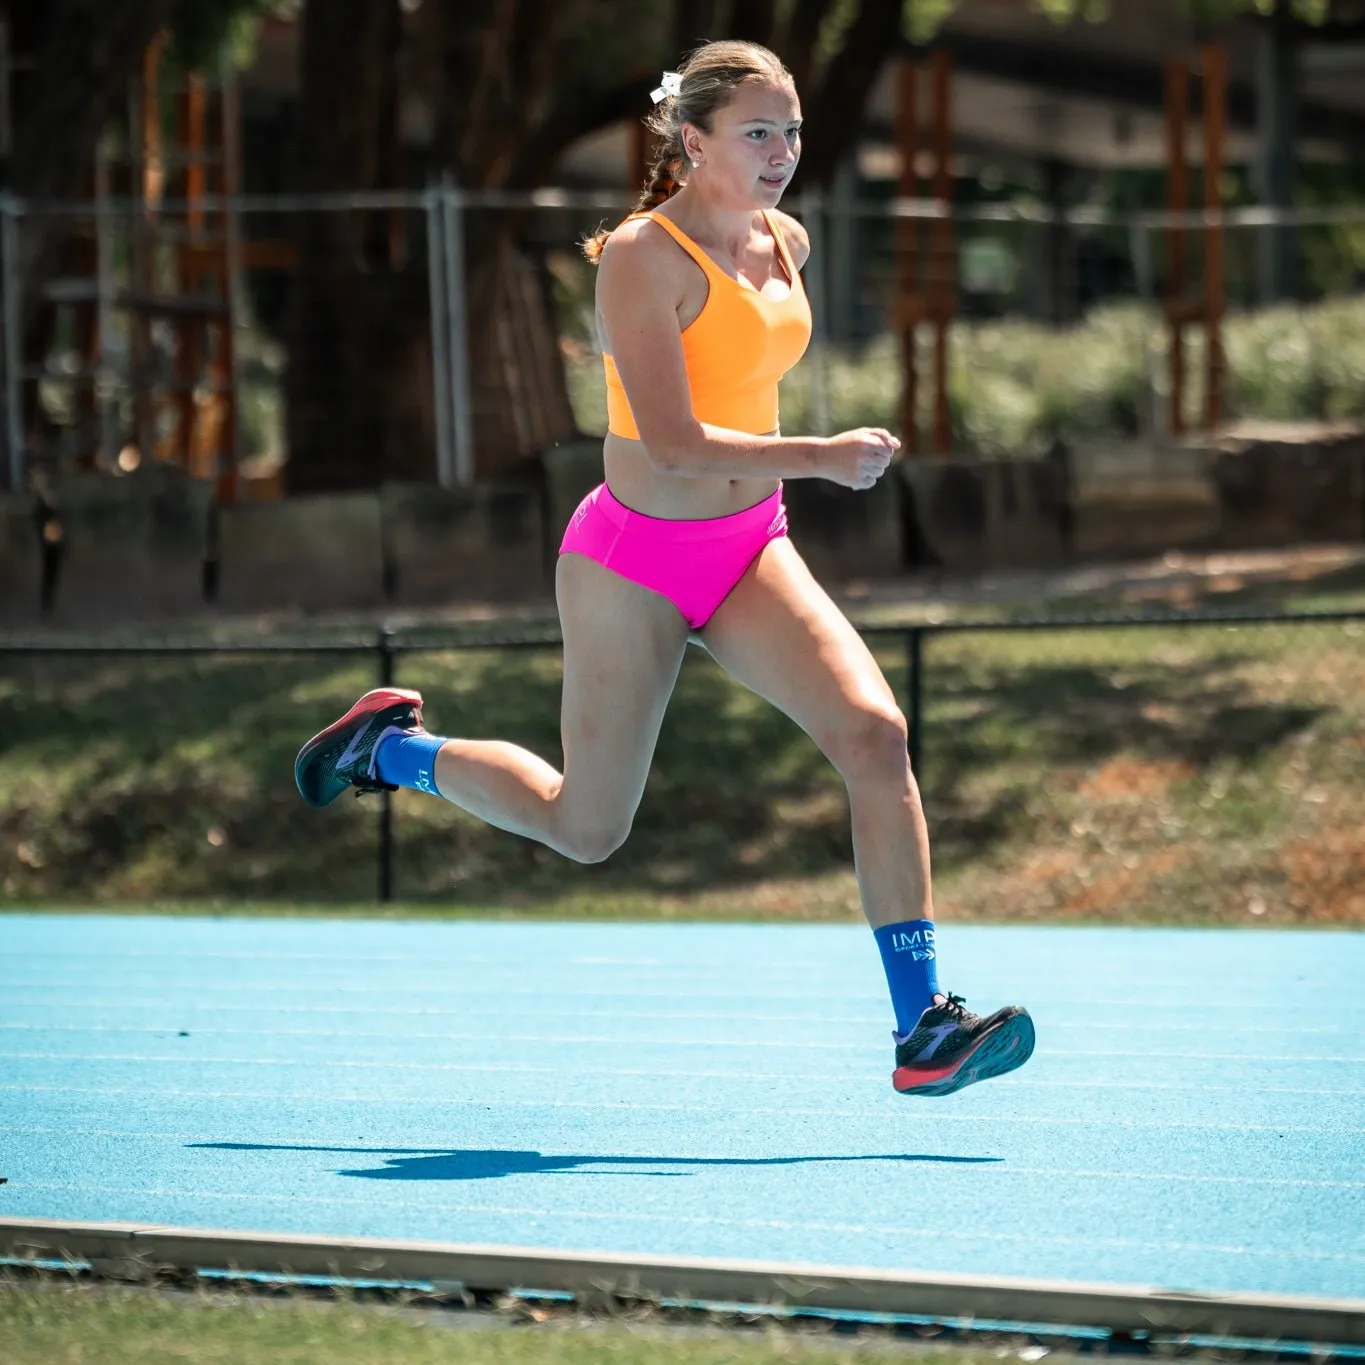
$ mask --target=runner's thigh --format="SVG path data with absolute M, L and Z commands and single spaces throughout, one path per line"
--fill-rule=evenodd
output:
M 900 718 L 895 695 L 863 639 L 815 579 L 789 539 L 778 538 L 767 545 L 704 628 L 701 641 L 719 664 L 735 679 L 775 705 L 805 730 L 837 764 L 844 750 L 884 742 L 894 759 Z
M 564 646 L 564 674 L 561 721 L 564 786 L 559 797 L 572 821 L 576 816 L 595 826 L 629 826 L 644 789 L 666 705 L 678 674 L 690 631 L 679 610 L 666 598 L 626 579 L 581 554 L 561 554 L 555 579 Z

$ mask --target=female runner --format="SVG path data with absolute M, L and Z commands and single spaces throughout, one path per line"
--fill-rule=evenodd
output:
M 862 428 L 823 438 L 778 435 L 778 382 L 809 344 L 811 317 L 800 274 L 810 250 L 802 225 L 776 208 L 799 159 L 801 112 L 792 77 L 773 53 L 752 43 L 721 41 L 703 45 L 654 92 L 660 153 L 636 210 L 621 225 L 584 243 L 597 267 L 596 322 L 604 357 L 609 423 L 604 449 L 605 482 L 588 495 L 568 522 L 556 570 L 556 595 L 563 636 L 562 773 L 523 748 L 501 741 L 442 738 L 423 729 L 419 692 L 392 688 L 373 690 L 301 748 L 294 770 L 304 800 L 323 807 L 349 785 L 361 792 L 403 786 L 437 795 L 500 828 L 535 839 L 579 862 L 601 862 L 625 841 L 644 789 L 662 718 L 690 637 L 700 643 L 730 675 L 784 711 L 810 735 L 847 783 L 860 900 L 882 955 L 896 1017 L 894 1089 L 930 1097 L 1015 1069 L 1031 1055 L 1035 1034 L 1027 1010 L 1011 1005 L 983 1019 L 938 989 L 927 830 L 896 698 L 863 640 L 811 575 L 788 536 L 781 481 L 819 477 L 852 489 L 869 489 L 885 473 L 900 442 L 883 429 Z

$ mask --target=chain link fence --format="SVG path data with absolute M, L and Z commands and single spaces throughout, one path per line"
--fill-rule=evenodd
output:
M 0 645 L 0 897 L 8 906 L 270 902 L 336 907 L 394 900 L 428 908 L 591 913 L 602 906 L 670 913 L 858 915 L 845 791 L 836 773 L 791 721 L 732 682 L 700 650 L 688 653 L 630 841 L 604 865 L 581 867 L 418 793 L 340 801 L 321 814 L 304 806 L 291 783 L 296 748 L 371 686 L 386 681 L 421 689 L 433 732 L 514 741 L 558 764 L 561 672 L 557 629 L 549 624 L 512 635 L 492 629 L 151 645 L 67 640 Z M 938 910 L 946 917 L 1365 923 L 1365 649 L 1365 610 L 1317 614 L 1114 618 L 863 628 L 905 709 L 933 842 Z
M 629 210 L 627 196 L 556 191 L 496 196 L 439 185 L 420 193 L 315 198 L 263 196 L 151 206 L 112 198 L 72 206 L 0 201 L 0 262 L 4 276 L 5 483 L 16 490 L 35 467 L 120 467 L 161 454 L 204 474 L 235 468 L 271 495 L 288 467 L 290 487 L 416 479 L 449 487 L 516 474 L 520 463 L 570 435 L 605 431 L 600 342 L 593 315 L 593 274 L 579 243 Z M 1169 302 L 1187 310 L 1185 417 L 1196 426 L 1204 411 L 1203 251 L 1216 227 L 1223 243 L 1224 417 L 1351 420 L 1365 416 L 1365 206 L 1292 212 L 1236 208 L 1216 217 L 1080 210 L 1060 214 L 1024 201 L 943 208 L 937 201 L 831 199 L 810 191 L 783 204 L 810 232 L 814 250 L 805 278 L 817 326 L 810 352 L 784 384 L 784 426 L 819 433 L 867 423 L 900 424 L 905 358 L 899 321 L 906 296 L 946 290 L 952 312 L 947 382 L 953 449 L 985 455 L 1035 455 L 1057 440 L 1163 438 L 1171 426 Z M 1262 307 L 1258 261 L 1268 234 L 1293 234 L 1306 300 Z M 923 320 L 913 330 L 919 374 L 932 372 L 933 325 Z M 933 392 L 925 377 L 917 391 L 921 426 L 929 430 Z M 1178 229 L 1185 263 L 1175 279 L 1170 252 Z

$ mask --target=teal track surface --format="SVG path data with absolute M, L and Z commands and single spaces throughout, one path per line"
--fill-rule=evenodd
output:
M 1039 1048 L 1023 1070 L 939 1100 L 900 1098 L 891 1089 L 890 1011 L 874 939 L 859 926 L 297 920 L 5 915 L 0 924 L 0 1215 L 767 1260 L 1234 1291 L 1365 1297 L 1365 935 L 1343 932 L 943 926 L 939 978 L 983 1012 L 1016 1000 L 1035 1016 Z

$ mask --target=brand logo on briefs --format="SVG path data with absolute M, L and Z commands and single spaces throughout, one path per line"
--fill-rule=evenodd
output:
M 915 961 L 931 960 L 935 959 L 934 929 L 903 931 L 896 932 L 891 936 L 893 952 L 910 952 Z

